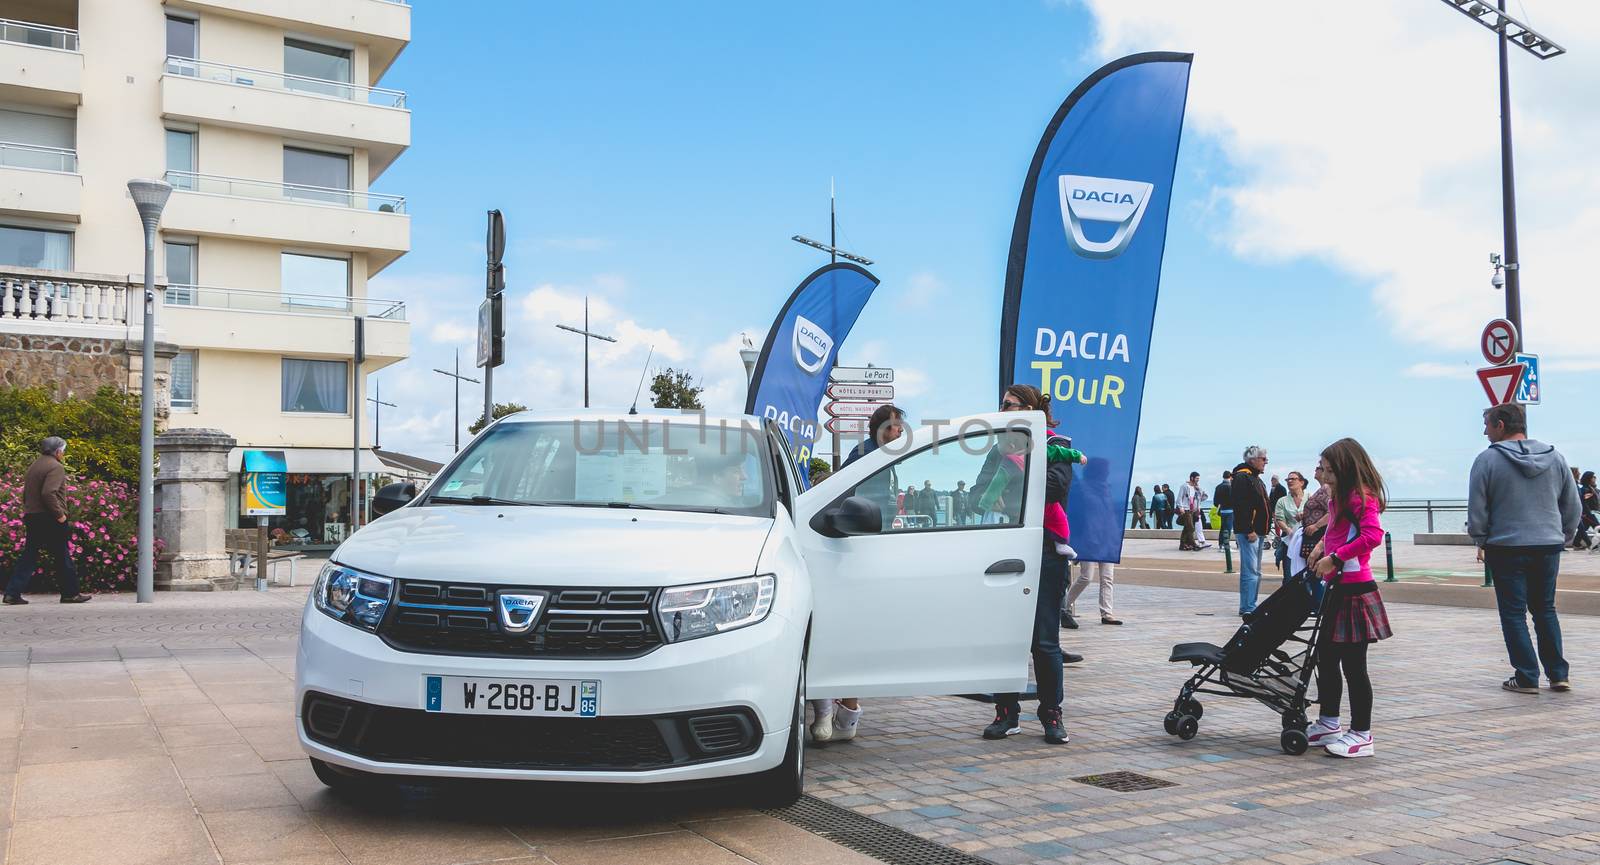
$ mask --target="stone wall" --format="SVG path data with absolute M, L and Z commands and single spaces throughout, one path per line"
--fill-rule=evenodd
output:
M 55 390 L 57 399 L 88 396 L 105 384 L 130 393 L 138 393 L 141 385 L 142 365 L 142 342 L 110 338 L 9 333 L 0 333 L 0 386 L 9 387 L 49 386 Z M 158 427 L 164 426 L 169 409 L 171 359 L 177 354 L 177 346 L 158 342 L 155 352 L 155 379 Z

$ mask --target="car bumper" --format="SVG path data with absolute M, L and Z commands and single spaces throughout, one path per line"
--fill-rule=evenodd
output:
M 780 764 L 789 740 L 805 628 L 774 612 L 765 622 L 738 631 L 661 647 L 639 659 L 589 661 L 470 657 L 399 652 L 373 634 L 333 620 L 308 605 L 303 621 L 297 659 L 296 726 L 301 745 L 308 755 L 332 764 L 373 773 L 431 777 L 627 783 L 654 783 L 703 780 L 760 772 Z M 669 726 L 704 712 L 743 713 L 753 726 L 750 745 L 725 760 L 693 752 L 671 765 L 630 768 L 570 766 L 529 768 L 430 755 L 425 759 L 376 759 L 364 749 L 307 728 L 308 697 L 353 705 L 360 716 L 391 724 L 401 718 L 408 729 L 457 729 L 519 741 L 518 718 L 491 717 L 486 728 L 461 720 L 486 717 L 424 713 L 426 675 L 593 680 L 599 682 L 599 720 L 606 724 L 652 723 Z M 584 737 L 592 732 L 572 725 L 594 724 L 591 719 L 529 719 L 525 731 L 547 731 L 552 723 Z M 673 747 L 675 756 L 684 757 L 681 747 Z M 669 744 L 673 734 L 662 728 Z

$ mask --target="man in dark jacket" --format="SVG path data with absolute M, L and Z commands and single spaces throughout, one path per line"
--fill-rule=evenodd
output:
M 1232 471 L 1223 471 L 1222 480 L 1215 488 L 1213 494 L 1213 506 L 1218 509 L 1221 524 L 1219 538 L 1225 544 L 1228 537 L 1232 535 L 1234 530 L 1234 514 L 1232 506 L 1232 498 L 1231 485 Z
M 1261 476 L 1268 461 L 1266 449 L 1253 445 L 1245 449 L 1242 462 L 1234 468 L 1231 483 L 1231 496 L 1233 508 L 1233 520 L 1240 553 L 1240 615 L 1246 619 L 1255 608 L 1260 580 L 1261 540 L 1269 532 L 1271 512 L 1268 501 L 1268 492 Z
M 26 533 L 25 547 L 15 566 L 3 598 L 5 605 L 20 605 L 29 603 L 22 596 L 38 564 L 40 551 L 50 553 L 60 570 L 61 603 L 84 603 L 92 597 L 79 592 L 77 569 L 68 552 L 69 535 L 64 490 L 66 475 L 62 462 L 67 443 L 59 437 L 51 436 L 41 442 L 38 456 L 26 471 L 23 487 L 23 508 Z
M 969 493 L 966 489 L 966 484 L 965 480 L 959 480 L 951 494 L 952 508 L 952 523 L 958 525 L 966 525 L 969 511 Z

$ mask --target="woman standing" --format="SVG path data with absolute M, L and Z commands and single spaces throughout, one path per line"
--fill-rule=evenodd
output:
M 1287 494 L 1279 498 L 1274 508 L 1273 520 L 1277 538 L 1274 548 L 1285 580 L 1289 577 L 1289 558 L 1287 550 L 1289 539 L 1300 525 L 1307 497 L 1305 479 L 1298 471 L 1290 471 L 1286 477 Z
M 1133 514 L 1130 529 L 1137 528 L 1150 528 L 1146 519 L 1146 499 L 1141 487 L 1135 486 L 1132 498 L 1132 508 Z
M 1580 517 L 1578 533 L 1574 545 L 1574 549 L 1593 549 L 1594 542 L 1590 535 L 1590 530 L 1600 524 L 1600 488 L 1597 488 L 1595 471 L 1587 471 L 1582 473 L 1579 481 Z
M 1352 438 L 1344 438 L 1325 448 L 1318 464 L 1332 504 L 1325 543 L 1313 552 L 1315 574 L 1330 585 L 1325 603 L 1318 671 L 1321 714 L 1307 731 L 1311 744 L 1321 744 L 1330 755 L 1348 758 L 1371 757 L 1374 751 L 1371 723 L 1373 693 L 1367 666 L 1368 645 L 1393 635 L 1370 565 L 1371 552 L 1383 543 L 1384 531 L 1379 517 L 1387 502 L 1384 482 L 1363 447 Z M 1349 688 L 1351 719 L 1349 730 L 1340 730 L 1340 696 L 1346 682 Z

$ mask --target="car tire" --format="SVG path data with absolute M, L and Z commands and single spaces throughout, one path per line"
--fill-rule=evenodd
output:
M 337 792 L 359 792 L 372 790 L 379 785 L 376 777 L 368 773 L 336 766 L 315 758 L 309 758 L 315 775 L 326 786 Z
M 790 736 L 783 761 L 775 768 L 761 773 L 754 778 L 751 785 L 754 800 L 759 808 L 781 808 L 794 804 L 804 792 L 805 713 L 806 660 L 802 657 L 794 705 Z

